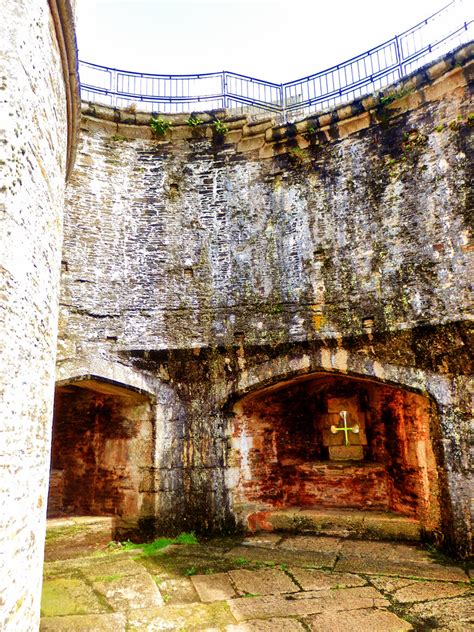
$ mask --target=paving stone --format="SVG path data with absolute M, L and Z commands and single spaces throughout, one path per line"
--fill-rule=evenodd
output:
M 265 596 L 233 599 L 228 602 L 232 613 L 238 621 L 249 620 L 259 618 L 266 618 L 292 616 L 301 616 L 319 613 L 323 611 L 323 606 L 320 599 L 313 599 L 297 600 L 284 596 L 267 595 Z
M 366 610 L 352 610 L 348 612 L 325 612 L 310 618 L 308 622 L 314 632 L 381 632 L 401 632 L 414 629 L 410 624 L 389 611 L 381 609 L 368 609 Z
M 422 601 L 437 600 L 445 598 L 460 596 L 470 592 L 470 587 L 466 585 L 444 582 L 434 582 L 414 582 L 407 586 L 401 588 L 393 593 L 393 598 L 400 603 L 406 603 Z
M 89 579 L 97 581 L 101 581 L 101 578 L 110 576 L 112 575 L 121 577 L 138 575 L 140 574 L 147 575 L 147 571 L 141 564 L 129 559 L 118 560 L 108 559 L 109 560 L 89 561 L 89 564 L 81 567 L 81 572 Z
M 146 574 L 134 575 L 136 576 L 119 577 L 113 576 L 93 583 L 94 589 L 101 593 L 114 610 L 119 611 L 123 611 L 133 609 L 147 608 L 164 605 L 163 599 L 157 586 L 150 575 Z
M 339 611 L 389 606 L 389 602 L 376 590 L 370 587 L 335 590 L 325 590 L 295 593 L 291 595 L 271 595 L 249 598 L 238 598 L 228 602 L 234 616 L 239 621 L 251 619 L 291 616 L 302 616 L 321 613 L 328 611 Z
M 254 536 L 249 536 L 244 539 L 241 544 L 245 546 L 256 546 L 273 548 L 275 546 L 282 540 L 282 536 L 277 534 L 259 534 Z
M 218 573 L 211 575 L 197 575 L 192 577 L 191 580 L 202 602 L 211 602 L 228 599 L 237 595 L 230 581 L 229 576 L 225 573 Z
M 55 578 L 44 582 L 43 587 L 41 606 L 41 612 L 42 616 L 49 617 L 94 613 L 106 613 L 109 609 L 100 603 L 92 588 L 83 581 L 75 578 Z
M 368 583 L 365 579 L 353 574 L 345 573 L 336 573 L 312 569 L 307 569 L 292 567 L 287 570 L 304 591 L 310 590 L 333 589 L 333 588 L 363 586 Z
M 307 551 L 316 552 L 333 552 L 337 553 L 341 548 L 341 542 L 340 538 L 309 536 L 295 536 L 286 538 L 280 543 L 279 548 L 287 550 Z
M 133 575 L 147 571 L 144 567 L 131 559 L 137 554 L 128 551 L 106 556 L 102 558 L 81 558 L 55 561 L 46 563 L 44 567 L 44 578 L 55 577 L 70 574 L 79 571 L 88 577 L 92 578 L 102 575 L 109 575 L 113 573 L 123 575 Z
M 247 621 L 235 625 L 231 625 L 226 628 L 226 632 L 276 632 L 280 631 L 291 632 L 305 632 L 307 629 L 302 623 L 295 619 L 285 618 L 270 618 L 272 619 L 262 620 Z
M 430 563 L 431 560 L 426 550 L 413 546 L 388 542 L 363 541 L 353 540 L 341 541 L 340 553 L 344 556 L 351 556 L 372 557 L 381 560 L 426 562 Z
M 169 605 L 164 607 L 130 611 L 128 615 L 127 632 L 150 632 L 184 630 L 188 632 L 210 632 L 225 630 L 227 626 L 236 622 L 232 615 L 227 602 L 216 602 L 211 604 L 200 603 L 179 605 Z
M 344 589 L 338 589 L 315 591 L 307 591 L 298 593 L 294 595 L 294 599 L 320 598 L 325 608 L 329 610 L 347 610 L 374 607 L 388 607 L 390 603 L 383 595 L 371 586 L 359 587 Z
M 376 587 L 376 588 L 385 592 L 393 593 L 395 591 L 410 585 L 414 583 L 416 580 L 404 578 L 392 577 L 378 576 L 374 576 L 370 578 L 370 583 Z
M 199 602 L 199 597 L 190 579 L 186 578 L 180 578 L 176 579 L 171 579 L 159 580 L 159 589 L 165 601 L 168 605 L 175 604 L 179 604 Z
M 469 630 L 474 630 L 474 598 L 472 597 L 461 597 L 418 603 L 414 605 L 406 611 L 407 615 L 415 618 L 423 624 L 428 630 L 441 628 L 447 631 L 460 632 L 466 632 Z
M 394 576 L 417 577 L 423 579 L 434 579 L 446 581 L 453 581 L 468 582 L 469 580 L 465 572 L 458 567 L 452 566 L 444 566 L 439 564 L 427 562 L 423 563 L 407 562 L 402 561 L 398 562 L 386 559 L 366 558 L 358 556 L 341 556 L 335 566 L 335 570 L 339 572 L 349 572 L 367 574 L 372 574 Z
M 282 570 L 272 569 L 259 570 L 255 571 L 242 569 L 228 572 L 231 578 L 240 594 L 247 594 L 264 595 L 297 592 L 299 588 Z
M 226 557 L 247 559 L 253 561 L 258 561 L 267 562 L 272 565 L 284 564 L 303 567 L 324 568 L 332 568 L 336 562 L 337 554 L 335 551 L 316 551 L 284 550 L 279 548 L 271 549 L 260 547 L 239 546 L 230 550 L 226 555 Z
M 115 613 L 113 614 L 68 616 L 48 617 L 42 618 L 40 626 L 40 632 L 125 632 L 126 628 L 126 617 L 122 614 Z

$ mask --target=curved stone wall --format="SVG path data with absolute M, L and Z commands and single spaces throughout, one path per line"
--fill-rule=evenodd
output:
M 441 436 L 433 438 L 446 474 L 441 485 L 447 510 L 444 519 L 445 540 L 465 552 L 464 534 L 467 524 L 468 455 L 465 376 L 469 371 L 466 322 L 469 306 L 469 169 L 471 45 L 381 94 L 291 126 L 275 128 L 271 120 L 248 121 L 225 112 L 198 115 L 202 122 L 192 127 L 185 116 L 170 118 L 171 126 L 162 136 L 153 136 L 147 115 L 85 104 L 77 166 L 68 187 L 63 262 L 59 367 L 77 361 L 93 374 L 95 362 L 123 364 L 145 376 L 157 393 L 155 469 L 149 492 L 157 496 L 157 524 L 200 527 L 228 525 L 234 519 L 226 480 L 229 433 L 225 402 L 241 393 L 259 367 L 270 361 L 281 364 L 281 375 L 290 375 L 293 361 L 297 371 L 328 370 L 373 375 L 392 384 L 401 384 L 409 372 L 409 387 L 431 394 L 439 408 Z M 259 388 L 277 378 L 267 375 L 251 387 Z M 228 133 L 219 135 L 215 120 L 222 120 Z M 300 367 L 304 355 L 313 360 Z
M 45 0 L 0 0 L 1 25 L 0 90 L 2 105 L 2 121 L 0 127 L 0 214 L 1 218 L 0 281 L 1 421 L 0 532 L 0 629 L 13 632 L 29 632 L 38 628 L 49 470 L 50 440 L 54 389 L 63 204 L 66 172 L 72 165 L 78 98 L 75 55 L 75 39 L 69 2 L 60 0 L 49 3 Z M 69 68 L 64 70 L 64 58 L 69 58 Z

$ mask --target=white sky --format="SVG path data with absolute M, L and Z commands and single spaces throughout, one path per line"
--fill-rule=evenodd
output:
M 380 43 L 415 24 L 447 4 L 449 0 L 325 0 L 175 0 L 77 0 L 79 57 L 83 60 L 126 70 L 169 74 L 207 72 L 228 70 L 279 83 L 305 76 L 340 62 Z

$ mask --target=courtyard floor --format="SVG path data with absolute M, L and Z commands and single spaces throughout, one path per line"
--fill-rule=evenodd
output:
M 103 533 L 74 523 L 50 533 L 47 540 L 42 607 L 41 632 L 116 632 L 178 630 L 187 631 L 282 632 L 385 632 L 411 630 L 444 630 L 465 632 L 474 629 L 474 605 L 469 576 L 465 569 L 419 545 L 303 535 L 268 534 L 242 538 L 217 539 L 193 544 L 171 544 L 155 552 L 145 548 L 126 550 L 118 544 L 108 543 Z

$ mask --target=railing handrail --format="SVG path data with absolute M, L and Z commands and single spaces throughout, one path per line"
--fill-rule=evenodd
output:
M 391 84 L 413 70 L 413 65 L 439 49 L 441 45 L 468 31 L 474 20 L 465 20 L 436 35 L 436 39 L 420 44 L 415 38 L 445 13 L 450 11 L 464 0 L 452 0 L 450 2 L 420 22 L 399 34 L 349 59 L 307 76 L 280 84 L 230 71 L 224 71 L 189 74 L 161 74 L 122 70 L 80 60 L 80 68 L 98 71 L 108 82 L 108 86 L 96 85 L 99 81 L 81 83 L 81 92 L 106 96 L 113 106 L 120 100 L 181 106 L 188 104 L 212 102 L 213 106 L 226 107 L 230 102 L 282 114 L 285 119 L 288 112 L 307 108 L 319 104 L 331 103 L 351 94 L 355 96 L 365 88 L 380 89 L 381 81 L 386 77 Z M 209 93 L 198 94 L 202 81 L 206 82 Z M 152 94 L 148 83 L 144 88 L 141 79 L 152 83 Z M 367 69 L 369 61 L 371 68 Z

